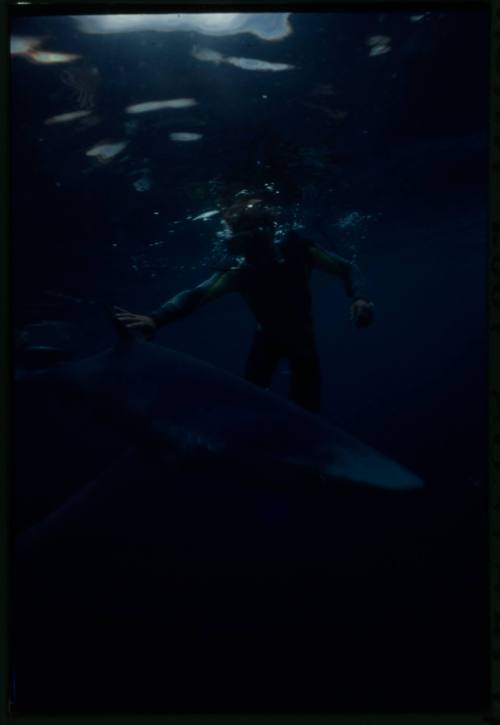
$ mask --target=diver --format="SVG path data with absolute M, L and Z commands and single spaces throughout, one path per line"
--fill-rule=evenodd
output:
M 306 239 L 296 231 L 289 231 L 279 243 L 274 242 L 275 215 L 260 199 L 252 198 L 237 201 L 225 211 L 223 218 L 230 233 L 227 243 L 229 263 L 208 279 L 192 289 L 181 292 L 147 315 L 135 314 L 115 306 L 114 318 L 128 330 L 150 339 L 158 328 L 189 315 L 202 305 L 227 293 L 238 292 L 250 308 L 257 322 L 257 329 L 247 360 L 245 378 L 258 386 L 269 388 L 278 362 L 284 358 L 288 360 L 291 375 L 289 397 L 292 401 L 310 411 L 320 412 L 320 369 L 311 310 L 310 276 L 312 269 L 322 269 L 343 281 L 346 293 L 352 299 L 351 317 L 359 328 L 367 327 L 373 323 L 373 304 L 354 283 L 354 267 L 350 262 Z

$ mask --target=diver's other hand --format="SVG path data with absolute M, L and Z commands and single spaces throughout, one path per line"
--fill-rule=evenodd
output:
M 113 309 L 113 314 L 116 320 L 135 336 L 144 337 L 147 339 L 151 339 L 153 337 L 156 330 L 156 324 L 151 317 L 144 315 L 136 314 L 115 306 Z
M 351 306 L 351 319 L 354 320 L 357 327 L 367 327 L 373 324 L 374 318 L 374 303 L 361 299 L 357 299 Z

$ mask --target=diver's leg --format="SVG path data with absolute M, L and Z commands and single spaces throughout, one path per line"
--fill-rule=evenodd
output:
M 291 379 L 289 393 L 290 399 L 297 404 L 312 412 L 320 412 L 321 390 L 321 380 L 319 358 L 316 349 L 312 347 L 303 352 L 293 354 L 289 358 L 291 373 Z
M 282 356 L 282 352 L 276 344 L 271 340 L 261 333 L 257 332 L 254 339 L 247 361 L 245 373 L 246 380 L 262 387 L 267 388 L 271 386 L 273 374 L 279 360 Z

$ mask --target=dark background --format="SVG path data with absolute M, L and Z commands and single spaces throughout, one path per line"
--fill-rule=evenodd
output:
M 197 600 L 201 588 L 213 592 L 213 606 L 179 616 L 177 630 L 121 615 L 87 615 L 83 605 L 77 621 L 48 593 L 28 633 L 17 631 L 14 648 L 18 711 L 70 709 L 83 692 L 89 709 L 185 708 L 194 695 L 185 683 L 193 676 L 202 709 L 287 709 L 361 709 L 354 693 L 365 691 L 367 709 L 478 709 L 487 699 L 486 432 L 486 350 L 485 278 L 487 225 L 488 12 L 425 12 L 390 12 L 291 14 L 292 36 L 270 43 L 249 34 L 216 38 L 192 33 L 145 33 L 85 36 L 69 18 L 24 18 L 13 22 L 13 35 L 48 36 L 44 48 L 82 54 L 75 65 L 99 68 L 94 113 L 100 124 L 43 125 L 51 115 L 78 109 L 75 93 L 60 79 L 64 65 L 43 66 L 12 57 L 13 266 L 15 330 L 57 336 L 64 322 L 78 355 L 94 352 L 110 343 L 105 306 L 113 304 L 144 312 L 209 276 L 221 253 L 220 216 L 197 222 L 186 217 L 222 207 L 239 190 L 273 188 L 266 197 L 282 208 L 281 229 L 301 223 L 312 239 L 351 259 L 354 254 L 376 307 L 376 325 L 366 332 L 353 329 L 341 285 L 319 273 L 311 280 L 323 373 L 325 415 L 334 423 L 416 471 L 428 484 L 423 492 L 406 498 L 353 492 L 338 499 L 260 496 L 254 525 L 264 530 L 256 562 L 267 547 L 282 547 L 283 576 L 241 569 L 220 580 L 183 579 L 181 602 Z M 241 374 L 254 323 L 241 300 L 226 298 L 161 332 L 157 341 Z M 281 73 L 250 72 L 224 64 L 203 63 L 189 56 L 193 43 L 230 55 L 291 63 L 297 69 Z M 132 116 L 123 113 L 129 103 L 187 96 L 197 98 L 197 108 Z M 84 155 L 101 139 L 130 140 L 127 149 L 105 166 Z M 194 130 L 204 134 L 198 143 L 176 144 L 167 138 L 170 130 Z M 391 52 L 370 58 L 368 36 L 390 36 Z M 164 692 L 165 673 L 155 655 L 170 651 L 168 674 L 177 685 Z M 147 167 L 152 188 L 141 193 L 132 186 Z M 221 606 L 231 593 L 244 615 L 239 619 Z M 15 526 L 36 516 L 27 496 Z M 276 377 L 276 390 L 286 395 L 286 367 Z M 189 628 L 190 617 L 204 621 L 204 637 Z M 219 493 L 228 527 L 235 512 Z M 58 635 L 44 626 L 47 621 L 64 622 Z M 16 445 L 33 435 L 28 419 Z M 256 631 L 247 625 L 250 612 L 256 617 Z M 70 645 L 60 633 L 74 632 Z

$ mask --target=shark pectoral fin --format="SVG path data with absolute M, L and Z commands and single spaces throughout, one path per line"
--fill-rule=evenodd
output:
M 390 490 L 410 491 L 423 488 L 424 482 L 416 475 L 403 467 L 398 463 L 375 451 L 367 448 L 362 453 L 358 450 L 347 456 L 343 450 L 342 455 L 335 456 L 321 467 L 323 477 L 335 481 Z
M 67 499 L 64 503 L 28 529 L 23 531 L 18 535 L 16 543 L 16 550 L 19 554 L 35 546 L 54 530 L 64 525 L 67 531 L 71 529 L 73 524 L 82 518 L 87 510 L 92 507 L 94 498 L 98 495 L 99 489 L 103 487 L 111 475 L 117 480 L 129 470 L 131 463 L 137 456 L 138 450 L 137 446 L 130 446 L 126 451 L 122 453 L 94 478 Z

